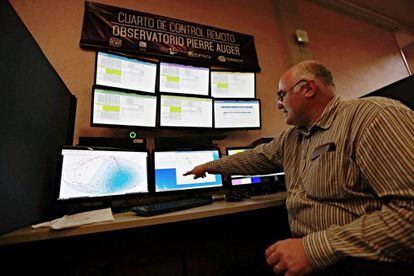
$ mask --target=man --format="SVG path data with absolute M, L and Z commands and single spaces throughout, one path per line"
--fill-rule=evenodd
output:
M 184 175 L 194 174 L 194 178 L 204 177 L 205 173 L 246 174 L 270 173 L 280 169 L 284 169 L 288 194 L 286 202 L 291 231 L 294 238 L 276 242 L 265 251 L 266 262 L 272 267 L 275 273 L 285 273 L 285 275 L 317 273 L 322 271 L 340 274 L 354 268 L 361 269 L 354 274 L 360 275 L 381 269 L 378 273 L 390 271 L 409 273 L 414 257 L 414 112 L 397 101 L 376 97 L 345 101 L 336 96 L 332 74 L 326 67 L 316 61 L 306 61 L 296 65 L 284 73 L 279 82 L 277 106 L 283 111 L 287 124 L 295 126 L 283 132 L 268 144 L 262 144 L 251 150 L 200 165 Z

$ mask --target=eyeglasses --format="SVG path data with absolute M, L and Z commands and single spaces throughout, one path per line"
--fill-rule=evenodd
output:
M 303 82 L 307 82 L 309 80 L 305 79 L 301 79 L 288 89 L 286 90 L 279 90 L 277 93 L 277 102 L 279 103 L 283 103 L 284 99 L 284 98 L 288 92 L 292 90 L 299 84 Z

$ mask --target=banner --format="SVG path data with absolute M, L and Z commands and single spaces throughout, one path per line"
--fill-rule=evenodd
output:
M 116 51 L 186 60 L 210 66 L 215 65 L 240 69 L 256 72 L 260 71 L 255 48 L 253 36 L 243 34 L 198 24 L 131 10 L 106 5 L 87 1 L 85 5 L 85 11 L 80 46 L 87 48 L 116 50 Z

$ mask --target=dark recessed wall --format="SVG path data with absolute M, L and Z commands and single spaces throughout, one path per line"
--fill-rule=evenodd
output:
M 37 44 L 13 9 L 7 1 L 0 1 L 0 58 L 1 62 L 0 71 L 0 88 L 1 92 L 0 111 L 2 123 L 0 134 L 1 139 L 0 148 L 0 234 L 9 231 L 52 217 L 55 194 L 55 186 L 54 182 L 57 153 L 60 146 L 72 142 L 73 138 L 74 112 L 76 100 L 68 90 L 48 61 Z

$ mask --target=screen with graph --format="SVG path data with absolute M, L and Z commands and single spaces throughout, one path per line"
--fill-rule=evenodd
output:
M 222 187 L 222 176 L 219 174 L 208 174 L 203 178 L 194 179 L 193 175 L 183 176 L 184 173 L 191 170 L 196 166 L 207 162 L 219 159 L 219 149 L 208 149 L 206 150 L 187 150 L 165 151 L 154 151 L 154 158 L 155 184 L 155 192 L 166 192 L 173 191 L 197 189 L 218 187 Z
M 106 88 L 94 87 L 92 100 L 93 104 L 92 117 L 92 125 L 130 126 L 141 127 L 156 127 L 157 95 L 135 93 L 118 91 Z
M 95 75 L 95 84 L 100 85 L 132 90 L 150 93 L 155 93 L 157 68 L 157 63 L 129 57 L 117 54 L 102 52 L 97 52 Z
M 174 127 L 197 128 L 213 128 L 213 101 L 211 98 L 201 97 L 194 97 L 174 95 L 161 95 L 160 100 L 160 127 Z
M 120 150 L 102 150 L 82 149 L 76 147 L 72 148 L 65 148 L 61 150 L 61 155 L 58 200 L 66 200 L 84 198 L 90 198 L 109 197 L 148 192 L 148 171 L 147 164 L 148 152 L 143 152 Z
M 251 72 L 242 72 L 220 71 L 211 71 L 211 96 L 215 98 L 255 98 L 255 73 Z
M 209 96 L 209 79 L 210 69 L 206 67 L 198 67 L 180 64 L 162 62 L 160 63 L 159 86 L 159 92 L 186 94 L 200 95 Z

